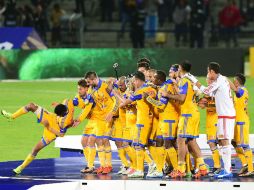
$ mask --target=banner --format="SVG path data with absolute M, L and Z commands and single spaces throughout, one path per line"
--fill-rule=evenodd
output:
M 15 49 L 26 49 L 24 50 L 33 49 L 45 49 L 47 48 L 36 31 L 32 28 L 28 27 L 0 27 L 0 49 L 6 50 Z
M 215 49 L 199 50 L 177 49 L 113 49 L 48 49 L 46 50 L 42 50 L 26 51 L 20 50 L 4 51 L 0 51 L 0 70 L 5 71 L 1 78 L 17 78 L 23 80 L 29 80 L 50 78 L 83 77 L 86 72 L 92 70 L 97 72 L 99 76 L 104 77 L 114 76 L 113 64 L 117 62 L 119 65 L 119 75 L 127 75 L 136 71 L 138 58 L 146 57 L 151 60 L 151 68 L 158 69 L 165 71 L 167 73 L 172 64 L 180 63 L 184 60 L 189 60 L 192 64 L 192 74 L 199 76 L 206 76 L 207 72 L 207 65 L 211 62 L 218 62 L 221 66 L 222 75 L 231 76 L 244 71 L 243 64 L 244 60 L 243 58 L 244 52 L 240 49 Z

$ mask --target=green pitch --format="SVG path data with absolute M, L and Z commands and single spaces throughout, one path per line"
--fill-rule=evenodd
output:
M 8 111 L 12 112 L 25 105 L 30 102 L 34 102 L 51 111 L 54 111 L 50 104 L 53 102 L 60 102 L 66 98 L 74 97 L 76 93 L 76 82 L 65 81 L 61 82 L 54 82 L 44 81 L 42 82 L 0 82 L 0 109 L 5 109 Z M 40 140 L 43 131 L 43 127 L 37 123 L 37 120 L 34 114 L 30 113 L 11 122 L 9 122 L 1 116 L 0 119 L 0 161 L 23 160 L 31 150 L 36 143 Z M 58 148 L 54 148 L 54 143 L 53 143 L 40 152 L 37 158 L 52 158 L 59 157 L 60 152 Z M 249 101 L 249 111 L 251 116 L 254 116 L 254 99 L 250 97 L 254 94 L 254 85 L 254 78 L 249 78 L 246 85 L 249 91 L 250 100 Z M 76 128 L 68 130 L 67 135 L 77 135 L 82 134 L 85 122 Z M 201 110 L 201 118 L 200 129 L 201 133 L 205 133 L 205 114 L 204 110 Z M 76 115 L 81 111 L 76 108 Z M 254 129 L 251 127 L 251 133 L 254 133 Z M 204 77 L 201 82 L 205 82 Z

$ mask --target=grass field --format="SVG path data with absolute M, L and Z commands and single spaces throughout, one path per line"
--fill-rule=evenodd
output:
M 34 102 L 51 111 L 52 111 L 51 103 L 56 101 L 60 102 L 66 98 L 74 97 L 76 93 L 76 81 L 70 81 L 57 82 L 53 81 L 39 81 L 37 82 L 0 82 L 0 109 L 5 109 L 12 112 L 18 108 L 25 105 L 30 102 Z M 15 160 L 23 160 L 33 147 L 40 139 L 42 134 L 43 128 L 37 121 L 36 117 L 31 113 L 30 113 L 11 122 L 6 121 L 3 117 L 0 117 L 0 161 Z M 38 155 L 38 158 L 52 158 L 59 157 L 59 149 L 54 148 L 54 143 L 51 144 Z M 250 100 L 249 101 L 249 108 L 250 116 L 254 116 L 254 99 L 250 97 L 254 94 L 254 78 L 249 78 L 246 85 L 249 91 Z M 78 127 L 70 130 L 66 133 L 69 135 L 76 134 L 82 134 L 85 122 Z M 200 129 L 201 133 L 205 133 L 205 111 L 201 109 L 201 116 Z M 251 126 L 251 133 L 254 133 L 254 130 Z M 80 110 L 76 110 L 76 114 L 78 114 Z M 204 82 L 204 78 L 200 79 Z

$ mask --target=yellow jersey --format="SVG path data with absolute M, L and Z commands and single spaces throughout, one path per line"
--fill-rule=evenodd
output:
M 249 100 L 248 91 L 246 88 L 247 87 L 240 87 L 236 93 L 234 95 L 234 104 L 236 112 L 236 121 L 243 121 L 247 119 L 249 119 L 248 112 L 248 98 Z
M 193 113 L 193 112 L 198 110 L 197 103 L 196 105 L 195 98 L 195 92 L 193 88 L 193 86 L 190 80 L 185 77 L 184 77 L 180 79 L 179 86 L 180 94 L 185 94 L 186 96 L 185 100 L 182 104 L 181 102 L 180 110 L 181 108 L 181 114 L 189 114 Z
M 149 102 L 145 99 L 143 97 L 143 93 L 152 93 L 151 97 L 154 98 L 156 94 L 156 90 L 155 89 L 151 87 L 146 84 L 143 84 L 140 88 L 135 91 L 133 95 L 130 96 L 130 98 L 131 100 L 136 102 L 137 106 L 136 105 L 137 111 L 137 120 L 139 120 L 139 122 L 147 122 L 148 119 L 149 121 L 149 115 L 151 110 L 151 106 Z

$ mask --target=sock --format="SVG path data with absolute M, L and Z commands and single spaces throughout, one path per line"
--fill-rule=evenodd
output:
M 178 171 L 182 172 L 180 173 L 185 173 L 186 169 L 186 163 L 184 162 L 179 161 L 178 164 L 178 168 L 177 166 Z
M 89 152 L 88 157 L 87 163 L 88 161 L 88 167 L 91 168 L 94 166 L 94 162 L 96 155 L 96 147 L 94 146 L 89 146 L 88 148 Z
M 165 158 L 164 154 L 165 156 L 165 151 L 164 147 L 156 147 L 156 149 L 155 149 L 157 153 L 157 164 L 155 161 L 157 169 L 158 172 L 162 172 L 164 164 L 165 164 L 165 159 L 163 158 Z
M 89 150 L 88 146 L 87 146 L 83 148 L 83 154 L 85 158 L 85 159 L 88 163 Z
M 244 154 L 248 164 L 248 172 L 253 172 L 253 168 L 252 157 L 253 159 L 252 150 L 250 149 L 246 149 L 248 150 L 245 150 Z
M 20 116 L 25 114 L 28 113 L 28 112 L 25 107 L 22 107 L 19 109 L 14 113 L 13 113 L 11 117 L 14 119 L 18 118 L 16 117 L 20 117 Z
M 112 147 L 109 146 L 105 147 L 105 165 L 111 167 L 112 167 L 112 155 L 111 148 Z
M 29 154 L 20 166 L 21 166 L 22 169 L 26 168 L 30 163 L 34 160 L 35 156 L 31 154 Z
M 125 151 L 124 148 L 120 147 L 122 148 L 118 148 L 118 154 L 122 163 L 125 167 L 129 167 L 129 163 L 126 157 Z
M 201 157 L 200 157 L 196 159 L 197 165 L 197 167 L 201 170 L 206 170 L 207 168 L 205 164 L 204 159 Z
M 174 169 L 177 169 L 178 165 L 178 156 L 176 151 L 174 147 L 172 147 L 166 150 L 167 153 L 167 157 L 168 156 L 172 165 Z
M 136 152 L 137 158 L 137 169 L 138 171 L 142 171 L 143 173 L 144 169 L 144 162 L 145 154 L 145 150 L 141 148 L 137 148 Z
M 128 145 L 129 146 L 124 147 L 125 152 L 126 152 L 130 159 L 131 163 L 131 168 L 136 169 L 137 165 L 137 162 L 136 153 L 134 149 Z
M 144 150 L 144 159 L 148 164 L 152 164 L 153 162 L 153 161 L 149 155 L 147 151 Z
M 228 146 L 223 146 L 221 147 L 222 159 L 224 164 L 224 168 L 226 172 L 231 173 L 231 149 L 230 145 L 226 145 Z
M 190 173 L 191 172 L 190 161 L 191 157 L 190 159 L 190 154 L 191 153 L 187 152 L 186 157 L 186 173 Z
M 153 146 L 149 146 L 148 149 L 151 156 L 148 155 L 147 150 L 146 153 L 147 154 L 145 157 L 145 161 L 148 161 L 146 162 L 150 164 L 154 161 L 157 165 L 157 161 L 158 155 L 156 151 L 157 151 L 157 147 Z M 148 158 L 146 158 L 146 156 L 150 157 Z M 152 156 L 152 160 L 151 158 Z M 149 160 L 146 160 L 147 159 Z
M 216 149 L 212 150 L 212 157 L 214 164 L 214 168 L 221 168 L 220 157 L 219 151 L 218 148 L 214 148 Z
M 242 147 L 237 147 L 235 148 L 238 158 L 239 156 L 240 162 L 241 160 L 242 166 L 243 166 L 247 165 L 247 161 L 245 157 L 244 151 Z
M 99 147 L 98 148 L 98 155 L 100 163 L 101 166 L 104 167 L 105 167 L 105 158 L 106 160 L 104 148 L 105 147 L 101 146 Z

